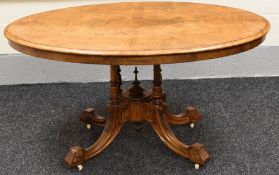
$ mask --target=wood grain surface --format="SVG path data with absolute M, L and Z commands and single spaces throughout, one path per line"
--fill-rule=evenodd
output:
M 209 59 L 238 53 L 252 48 L 260 44 L 271 27 L 267 20 L 260 16 L 250 12 L 238 9 L 228 7 L 213 5 L 195 3 L 177 2 L 131 2 L 129 3 L 117 3 L 92 5 L 60 9 L 41 13 L 25 17 L 10 24 L 5 30 L 5 35 L 8 39 L 11 46 L 17 50 L 30 55 L 45 58 L 62 61 L 101 64 L 129 64 L 159 64 L 174 63 Z

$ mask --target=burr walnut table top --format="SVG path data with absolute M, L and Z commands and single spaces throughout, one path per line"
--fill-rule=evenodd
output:
M 5 35 L 8 39 L 11 46 L 21 52 L 38 57 L 69 62 L 75 62 L 97 64 L 125 65 L 142 64 L 158 64 L 175 63 L 208 59 L 230 55 L 248 50 L 260 44 L 264 39 L 270 27 L 269 22 L 262 17 L 253 13 L 239 9 L 221 6 L 205 4 L 180 2 L 130 2 L 128 3 L 119 3 L 91 5 L 67 8 L 44 12 L 25 17 L 10 24 L 5 30 Z

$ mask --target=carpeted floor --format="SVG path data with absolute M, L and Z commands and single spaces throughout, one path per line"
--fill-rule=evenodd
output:
M 264 175 L 279 174 L 279 78 L 241 78 L 221 79 L 164 81 L 164 88 L 168 95 L 167 100 L 173 112 L 178 113 L 187 105 L 192 105 L 198 107 L 204 116 L 202 121 L 198 123 L 196 128 L 190 129 L 188 125 L 173 127 L 175 133 L 180 139 L 189 144 L 199 142 L 205 145 L 212 158 L 206 165 L 199 170 L 195 170 L 193 163 L 175 154 L 166 148 L 147 123 L 141 132 L 135 131 L 132 124 L 127 124 L 113 143 L 103 152 L 93 159 L 85 163 L 83 171 L 79 173 L 74 169 L 68 170 L 64 164 L 63 159 L 71 146 L 79 145 L 85 147 L 91 145 L 98 137 L 102 130 L 100 126 L 88 131 L 79 121 L 79 114 L 85 107 L 96 107 L 98 114 L 106 115 L 106 103 L 108 99 L 108 83 L 70 84 L 48 84 L 32 85 L 0 86 L 0 175 L 7 175 L 32 174 L 36 175 L 43 174 L 92 174 L 96 175 L 137 174 L 183 175 L 200 174 L 221 175 L 231 174 Z M 145 81 L 141 84 L 150 87 L 151 82 Z

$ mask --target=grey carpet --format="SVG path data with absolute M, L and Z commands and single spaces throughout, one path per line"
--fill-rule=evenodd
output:
M 175 154 L 165 147 L 147 123 L 141 132 L 134 131 L 132 124 L 127 124 L 113 143 L 103 152 L 93 159 L 85 163 L 83 172 L 79 173 L 74 169 L 68 170 L 63 163 L 63 159 L 71 146 L 78 145 L 86 147 L 93 143 L 98 137 L 102 131 L 102 127 L 96 127 L 91 130 L 86 130 L 79 121 L 79 113 L 86 107 L 94 106 L 99 114 L 106 115 L 106 103 L 108 99 L 108 83 L 68 84 L 48 84 L 32 85 L 0 86 L 0 175 L 11 174 L 15 175 L 24 174 L 100 174 L 104 175 L 111 174 L 167 174 L 187 175 L 196 174 L 210 174 L 214 175 L 223 174 L 253 174 L 258 175 L 279 174 L 279 78 L 232 78 L 226 79 L 191 80 L 164 81 L 164 87 L 168 95 L 167 100 L 173 113 L 178 113 L 187 105 L 192 105 L 198 107 L 204 116 L 202 121 L 198 123 L 196 129 L 191 129 L 187 126 L 173 127 L 175 134 L 183 141 L 189 144 L 199 142 L 205 145 L 212 158 L 206 165 L 199 170 L 195 170 L 191 162 Z M 145 81 L 144 86 L 150 86 L 151 82 Z

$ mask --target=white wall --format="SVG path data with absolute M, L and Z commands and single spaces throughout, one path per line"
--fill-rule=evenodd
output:
M 215 0 L 191 0 L 191 2 L 198 2 L 216 4 L 235 7 L 245 9 L 261 15 L 265 17 L 271 22 L 272 28 L 266 40 L 261 46 L 265 46 L 263 49 L 259 48 L 240 55 L 229 57 L 225 59 L 220 59 L 204 61 L 199 62 L 164 66 L 164 76 L 168 79 L 206 78 L 235 77 L 274 76 L 279 76 L 279 62 L 276 60 L 279 59 L 279 52 L 275 51 L 279 49 L 279 4 L 279 0 Z M 108 81 L 108 73 L 107 66 L 74 64 L 58 62 L 40 59 L 34 59 L 30 57 L 22 55 L 9 47 L 2 33 L 0 36 L 0 85 L 7 84 L 38 83 L 63 82 L 81 82 L 104 81 Z M 110 2 L 120 2 L 115 0 L 96 0 L 92 1 L 86 0 L 32 0 L 12 0 L 6 1 L 0 0 L 0 31 L 2 32 L 7 24 L 18 18 L 38 12 L 65 7 L 88 4 Z M 123 71 L 125 79 L 132 79 L 131 68 L 127 68 Z M 148 74 L 141 74 L 141 78 L 146 79 L 151 79 L 151 70 Z M 142 68 L 150 71 L 149 66 Z M 278 46 L 278 47 L 269 47 L 271 46 Z M 272 51 L 272 56 L 269 55 Z

